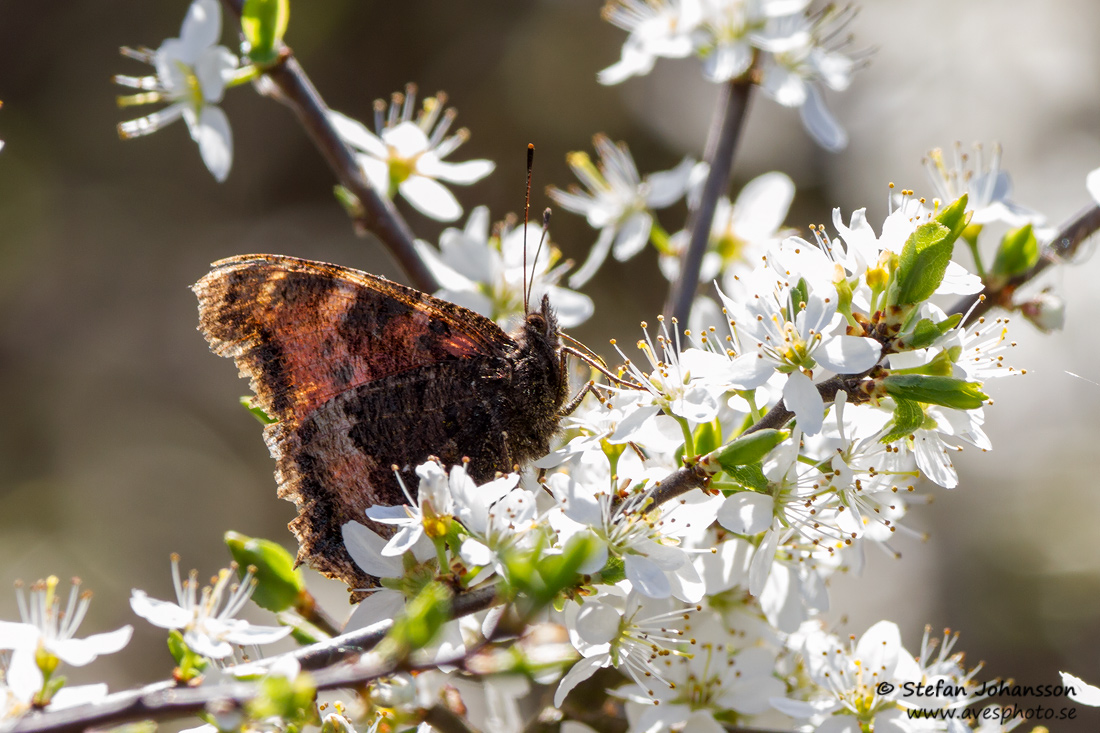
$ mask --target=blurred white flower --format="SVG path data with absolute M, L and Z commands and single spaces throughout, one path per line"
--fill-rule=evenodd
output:
M 700 40 L 697 28 L 702 19 L 702 8 L 700 0 L 613 0 L 603 7 L 602 15 L 604 19 L 628 31 L 629 35 L 623 47 L 620 61 L 598 73 L 598 79 L 601 84 L 617 84 L 632 76 L 650 73 L 657 57 L 684 58 L 696 52 Z
M 6 713 L 16 714 L 32 703 L 57 709 L 101 698 L 107 694 L 107 685 L 101 684 L 71 687 L 50 691 L 48 685 L 61 662 L 76 666 L 88 665 L 100 655 L 114 653 L 126 646 L 132 635 L 132 626 L 126 625 L 112 632 L 96 634 L 80 639 L 74 637 L 90 605 L 91 592 L 81 592 L 79 579 L 74 579 L 64 611 L 57 591 L 58 577 L 52 576 L 31 586 L 29 599 L 17 585 L 17 597 L 22 623 L 0 621 L 0 651 L 11 650 L 11 658 L 5 669 L 0 667 L 0 720 Z
M 1096 203 L 1100 206 L 1100 168 L 1097 168 L 1089 173 L 1086 178 L 1086 188 Z
M 217 0 L 193 0 L 183 23 L 179 38 L 166 39 L 157 50 L 123 48 L 123 54 L 156 66 L 156 75 L 142 77 L 114 76 L 115 83 L 141 90 L 138 94 L 119 98 L 120 106 L 166 101 L 169 106 L 139 119 L 121 123 L 118 127 L 119 134 L 124 139 L 150 134 L 182 116 L 200 150 L 204 163 L 219 183 L 227 178 L 232 163 L 233 151 L 232 134 L 226 114 L 216 105 L 222 100 L 227 83 L 237 75 L 238 58 L 225 47 L 217 44 L 221 34 L 221 9 Z
M 233 618 L 244 606 L 251 597 L 255 584 L 251 569 L 239 584 L 234 583 L 235 573 L 232 569 L 221 569 L 211 585 L 203 587 L 200 597 L 197 571 L 192 570 L 186 581 L 181 579 L 179 569 L 179 555 L 172 554 L 172 571 L 177 603 L 149 598 L 143 590 L 132 589 L 131 606 L 135 613 L 158 627 L 182 631 L 183 640 L 194 653 L 213 659 L 223 659 L 233 653 L 233 645 L 260 645 L 275 642 L 291 633 L 291 627 L 273 627 L 254 625 L 244 620 Z
M 626 261 L 640 252 L 649 239 L 654 222 L 651 210 L 669 206 L 684 196 L 688 189 L 696 162 L 686 157 L 675 169 L 649 174 L 642 180 L 625 143 L 614 143 L 604 135 L 596 135 L 592 141 L 599 158 L 598 166 L 593 164 L 587 153 L 576 151 L 567 156 L 568 163 L 588 191 L 583 191 L 574 185 L 567 191 L 550 186 L 547 194 L 564 209 L 586 216 L 590 226 L 601 231 L 584 264 L 570 278 L 570 286 L 577 287 L 590 280 L 610 252 L 618 261 Z
M 448 228 L 441 235 L 438 250 L 419 239 L 415 244 L 417 251 L 443 287 L 434 294 L 490 318 L 506 328 L 524 316 L 526 306 L 539 303 L 544 295 L 548 295 L 560 327 L 569 328 L 581 324 L 594 313 L 594 304 L 588 296 L 558 285 L 572 263 L 560 261 L 560 252 L 552 243 L 542 241 L 547 232 L 538 224 L 516 227 L 505 221 L 490 230 L 488 209 L 481 205 L 471 212 L 464 229 Z M 524 287 L 530 288 L 528 303 L 524 302 Z
M 466 185 L 477 182 L 493 171 L 495 164 L 488 160 L 473 160 L 455 164 L 443 160 L 469 138 L 469 131 L 464 128 L 446 136 L 456 116 L 454 108 L 444 108 L 447 97 L 441 92 L 424 100 L 413 121 L 416 87 L 409 84 L 404 94 L 396 93 L 392 96 L 388 115 L 383 117 L 387 105 L 381 100 L 375 101 L 375 126 L 378 134 L 370 132 L 362 123 L 338 112 L 329 111 L 329 120 L 343 141 L 356 152 L 356 158 L 369 181 L 379 194 L 391 199 L 398 193 L 425 216 L 444 222 L 455 221 L 462 215 L 462 207 L 452 193 L 438 181 Z
M 744 185 L 733 204 L 727 197 L 721 197 L 717 203 L 709 234 L 708 249 L 704 256 L 699 282 L 709 282 L 722 273 L 724 290 L 736 297 L 742 292 L 737 277 L 761 265 L 767 249 L 787 232 L 782 227 L 795 193 L 794 184 L 788 176 L 780 172 L 768 172 L 757 177 Z M 667 250 L 661 253 L 659 264 L 662 272 L 669 281 L 674 281 L 679 275 L 681 258 L 691 234 L 684 230 L 670 236 Z
M 998 144 L 991 145 L 988 154 L 982 144 L 974 144 L 971 154 L 963 152 L 961 144 L 957 142 L 952 148 L 952 160 L 948 163 L 942 149 L 931 150 L 922 162 L 938 197 L 946 204 L 955 201 L 964 194 L 968 195 L 967 208 L 973 211 L 971 224 L 986 224 L 999 220 L 1012 227 L 1019 227 L 1029 223 L 1036 227 L 1045 224 L 1045 217 L 1041 214 L 1010 201 L 1011 183 L 1008 173 L 1001 169 L 1002 147 Z

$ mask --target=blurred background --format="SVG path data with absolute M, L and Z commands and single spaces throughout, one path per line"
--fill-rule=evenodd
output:
M 333 261 L 400 280 L 403 276 L 373 239 L 358 239 L 331 193 L 334 179 L 288 110 L 244 87 L 230 90 L 223 105 L 234 131 L 234 165 L 224 185 L 213 181 L 181 121 L 146 138 L 121 143 L 114 126 L 150 108 L 117 109 L 111 74 L 145 75 L 149 68 L 118 55 L 119 45 L 156 45 L 177 34 L 188 2 L 51 1 L 0 6 L 0 260 L 0 619 L 17 618 L 12 581 L 78 575 L 97 595 L 80 635 L 134 623 L 136 632 L 129 649 L 70 675 L 77 680 L 108 675 L 113 689 L 164 677 L 171 666 L 162 635 L 128 610 L 130 588 L 170 598 L 169 553 L 177 552 L 205 578 L 228 562 L 221 535 L 229 528 L 294 546 L 286 526 L 294 507 L 278 498 L 259 424 L 236 401 L 248 389 L 230 362 L 212 355 L 198 332 L 192 285 L 218 258 L 256 251 Z M 1100 450 L 1100 346 L 1095 342 L 1100 303 L 1093 263 L 1059 269 L 1048 282 L 1069 301 L 1066 331 L 1046 337 L 1017 317 L 1012 363 L 1029 375 L 988 385 L 997 403 L 986 414 L 994 452 L 962 454 L 958 490 L 923 487 L 934 503 L 911 510 L 908 525 L 931 536 L 928 542 L 899 539 L 900 562 L 872 553 L 864 576 L 836 579 L 831 620 L 839 631 L 857 633 L 883 617 L 900 623 L 907 646 L 916 652 L 924 625 L 961 631 L 968 663 L 987 662 L 979 678 L 1012 677 L 1022 684 L 1056 683 L 1059 668 L 1100 683 Z M 802 131 L 797 113 L 756 96 L 734 168 L 735 190 L 759 173 L 782 169 L 798 187 L 788 224 L 800 228 L 865 205 L 876 229 L 886 213 L 888 181 L 931 195 L 919 161 L 931 147 L 999 141 L 1015 183 L 1015 199 L 1061 223 L 1088 203 L 1083 177 L 1100 163 L 1100 6 L 1093 0 L 982 0 L 909 3 L 869 0 L 851 27 L 856 47 L 877 49 L 848 92 L 827 97 L 852 141 L 839 155 L 818 150 Z M 594 74 L 618 59 L 625 33 L 599 19 L 599 2 L 576 0 L 385 3 L 360 0 L 295 1 L 287 39 L 330 107 L 372 123 L 371 103 L 413 81 L 427 94 L 444 89 L 473 137 L 452 159 L 490 158 L 499 166 L 489 179 L 454 192 L 468 209 L 487 202 L 494 218 L 522 210 L 526 143 L 536 143 L 534 210 L 547 206 L 544 185 L 574 182 L 563 157 L 570 150 L 589 150 L 596 131 L 627 142 L 642 172 L 669 169 L 685 155 L 700 156 L 717 89 L 703 81 L 696 61 L 659 61 L 652 75 L 601 88 Z M 572 334 L 599 351 L 611 336 L 630 342 L 662 306 L 666 287 L 651 250 L 624 264 L 608 262 L 588 288 L 598 316 Z M 579 217 L 558 211 L 552 235 L 565 254 L 581 262 L 596 235 Z M 336 616 L 346 614 L 343 588 L 310 573 L 310 582 Z M 418 236 L 434 243 L 443 227 L 400 205 Z M 666 230 L 680 228 L 684 211 L 674 208 L 659 213 Z M 1057 724 L 1054 730 L 1095 730 L 1097 715 L 1084 708 L 1081 727 Z M 222 42 L 236 46 L 229 21 Z

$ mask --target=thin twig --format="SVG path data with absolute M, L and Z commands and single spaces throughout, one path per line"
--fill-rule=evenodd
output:
M 966 314 L 972 306 L 971 320 L 983 315 L 995 306 L 1010 308 L 1013 296 L 1020 286 L 1034 279 L 1050 266 L 1071 260 L 1086 239 L 1100 229 L 1100 206 L 1093 205 L 1081 211 L 1062 227 L 1047 246 L 1045 254 L 1036 265 L 1026 272 L 1016 276 L 995 292 L 983 292 L 962 298 L 949 310 L 948 314 Z
M 280 92 L 279 99 L 293 110 L 319 151 L 342 185 L 354 194 L 361 204 L 363 213 L 356 223 L 375 234 L 402 268 L 413 286 L 426 292 L 433 292 L 439 289 L 439 283 L 416 251 L 414 244 L 415 236 L 407 223 L 389 200 L 379 195 L 367 180 L 350 149 L 346 146 L 328 120 L 328 108 L 289 48 L 284 48 L 277 63 L 263 70 Z M 224 0 L 225 5 L 239 17 L 243 11 L 243 0 Z
M 719 197 L 729 189 L 734 155 L 746 115 L 752 84 L 747 75 L 723 84 L 709 132 L 704 157 L 709 166 L 709 171 L 698 206 L 689 213 L 687 228 L 690 233 L 690 241 L 682 256 L 679 276 L 671 285 L 664 312 L 675 318 L 682 328 L 687 327 L 693 301 L 697 290 L 703 258 L 707 248 L 713 219 Z
M 164 681 L 110 695 L 99 702 L 60 710 L 33 713 L 0 726 L 0 733 L 77 733 L 91 727 L 109 727 L 140 720 L 163 720 L 198 714 L 214 704 L 241 705 L 255 697 L 259 691 L 257 684 L 244 682 L 227 682 L 195 688 L 181 687 L 172 682 Z M 386 620 L 371 626 L 291 653 L 307 670 L 319 670 L 313 675 L 318 689 L 332 689 L 357 685 L 393 673 L 394 669 L 362 664 L 332 668 L 335 664 L 358 657 L 378 644 L 392 626 L 392 620 Z M 492 586 L 457 594 L 452 602 L 451 617 L 458 618 L 500 604 L 495 590 Z M 264 661 L 274 662 L 278 657 Z

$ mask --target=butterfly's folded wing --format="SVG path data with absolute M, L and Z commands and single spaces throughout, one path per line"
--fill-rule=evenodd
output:
M 483 395 L 498 393 L 484 383 L 509 378 L 507 356 L 514 343 L 494 322 L 453 304 L 360 271 L 288 257 L 251 254 L 220 261 L 193 288 L 199 298 L 200 328 L 216 353 L 233 358 L 256 394 L 256 404 L 278 421 L 264 432 L 276 462 L 280 496 L 296 502 L 300 516 L 290 525 L 300 542 L 299 559 L 358 588 L 373 581 L 355 566 L 343 546 L 340 529 L 346 521 L 364 521 L 365 507 L 405 503 L 391 467 L 396 464 L 408 478 L 414 465 L 433 453 L 453 463 L 468 455 L 479 467 L 505 466 L 504 443 Z

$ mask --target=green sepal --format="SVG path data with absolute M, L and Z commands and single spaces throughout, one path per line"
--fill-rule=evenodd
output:
M 797 315 L 809 301 L 809 286 L 805 278 L 800 278 L 797 284 L 790 289 L 789 304 L 793 309 L 789 316 L 788 320 L 794 322 Z
M 763 429 L 737 438 L 707 455 L 703 462 L 705 467 L 717 463 L 725 471 L 733 476 L 737 467 L 755 464 L 763 460 L 772 449 L 790 436 L 790 430 Z
M 252 63 L 261 66 L 272 65 L 278 58 L 278 54 L 289 22 L 289 0 L 246 0 L 242 9 L 241 20 L 242 31 L 248 45 L 248 55 Z
M 904 245 L 891 288 L 890 305 L 910 305 L 922 302 L 931 296 L 940 285 L 950 261 L 955 241 L 964 229 L 969 218 L 965 208 L 967 200 L 966 194 L 945 209 L 933 220 L 918 226 Z
M 238 567 L 238 574 L 243 578 L 247 568 L 254 567 L 257 583 L 251 599 L 261 607 L 277 613 L 295 607 L 301 595 L 306 589 L 303 575 L 295 566 L 295 558 L 285 548 L 270 540 L 249 537 L 233 531 L 225 533 L 225 541 Z
M 961 314 L 954 314 L 948 318 L 938 323 L 926 318 L 921 319 L 915 326 L 911 336 L 903 342 L 906 350 L 926 348 L 932 344 L 946 333 L 957 326 L 962 318 Z
M 892 374 L 883 379 L 885 392 L 896 399 L 911 400 L 922 403 L 935 404 L 957 409 L 969 410 L 981 407 L 990 398 L 981 391 L 981 384 L 944 376 L 931 376 L 915 374 Z
M 249 396 L 241 396 L 239 399 L 240 404 L 246 408 L 262 425 L 269 425 L 278 422 L 276 419 L 271 417 L 261 408 L 253 403 L 253 397 Z
M 1038 262 L 1040 255 L 1040 249 L 1038 241 L 1033 232 L 1031 224 L 1011 230 L 1004 235 L 997 251 L 991 274 L 995 278 L 1010 278 L 1028 271 Z
M 893 421 L 893 426 L 889 433 L 880 439 L 880 443 L 887 444 L 909 435 L 923 424 L 925 417 L 923 410 L 919 403 L 901 398 L 895 398 L 895 407 Z
M 537 567 L 543 585 L 541 593 L 534 593 L 532 599 L 538 608 L 547 605 L 562 591 L 576 584 L 579 569 L 595 551 L 597 542 L 596 538 L 586 531 L 572 535 L 560 554 L 540 557 Z
M 186 683 L 201 676 L 208 663 L 207 659 L 191 650 L 187 645 L 180 630 L 172 629 L 169 634 L 167 642 L 169 650 L 177 665 L 173 673 L 174 679 L 178 682 Z
M 301 672 L 292 679 L 276 674 L 267 675 L 260 682 L 258 695 L 247 703 L 247 712 L 251 720 L 280 719 L 285 724 L 289 723 L 288 729 L 299 728 L 311 722 L 317 717 L 314 702 L 316 695 L 316 688 L 311 675 L 306 672 Z

